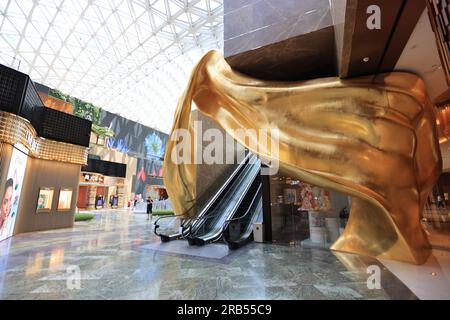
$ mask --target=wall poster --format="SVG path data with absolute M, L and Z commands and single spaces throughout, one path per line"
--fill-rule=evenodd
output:
M 41 187 L 39 193 L 38 197 L 38 201 L 36 210 L 38 213 L 43 212 L 50 212 L 51 210 L 53 199 L 54 192 L 54 188 L 48 187 Z
M 73 189 L 71 188 L 61 188 L 60 191 L 58 203 L 58 211 L 67 211 L 71 209 L 71 205 Z
M 301 209 L 307 211 L 312 210 L 323 211 L 327 211 L 331 209 L 331 196 L 330 191 L 316 186 L 314 186 L 300 181 Z
M 25 150 L 27 149 L 20 144 L 16 144 L 13 148 L 6 181 L 4 183 L 1 196 L 0 219 L 0 241 L 7 239 L 13 235 L 15 223 L 17 218 L 20 199 L 25 172 L 28 157 L 27 154 L 19 150 Z

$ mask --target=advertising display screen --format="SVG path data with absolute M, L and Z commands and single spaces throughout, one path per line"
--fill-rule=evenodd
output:
M 54 189 L 52 188 L 48 188 L 42 187 L 44 188 L 40 188 L 38 199 L 38 201 L 36 211 L 39 212 L 48 212 L 51 210 L 53 199 Z
M 113 206 L 117 206 L 118 204 L 118 197 L 116 196 L 114 196 L 112 200 L 113 200 L 112 203 Z
M 20 199 L 28 155 L 16 149 L 21 147 L 20 145 L 16 145 L 13 149 L 6 181 L 4 183 L 1 196 L 0 219 L 0 241 L 8 238 L 13 235 L 15 223 L 17 218 Z
M 97 196 L 96 201 L 96 206 L 103 206 L 104 203 L 103 198 L 102 196 Z
M 71 206 L 72 196 L 72 192 L 73 192 L 72 188 L 61 188 L 59 196 L 58 205 L 58 211 L 66 211 L 70 210 Z

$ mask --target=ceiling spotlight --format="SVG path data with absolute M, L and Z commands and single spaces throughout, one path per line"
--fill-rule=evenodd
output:
M 368 57 L 364 57 L 363 60 L 363 62 L 367 63 L 368 61 L 369 63 L 370 58 Z

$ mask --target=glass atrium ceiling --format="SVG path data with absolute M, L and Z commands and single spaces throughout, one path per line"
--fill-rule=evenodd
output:
M 33 80 L 96 105 L 106 110 L 164 132 L 170 132 L 177 100 L 185 86 L 191 70 L 200 57 L 211 49 L 223 49 L 223 0 L 0 0 L 0 62 L 30 75 Z

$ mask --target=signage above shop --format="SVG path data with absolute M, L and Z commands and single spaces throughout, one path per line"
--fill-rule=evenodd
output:
M 25 136 L 26 134 L 25 140 L 26 138 L 26 143 L 30 152 L 34 153 L 38 153 L 39 144 L 35 139 L 35 138 L 33 135 L 30 131 L 26 131 Z
M 100 184 L 104 183 L 104 177 L 101 175 L 93 173 L 89 173 L 86 172 L 82 173 L 84 182 L 100 183 Z
M 11 145 L 22 144 L 27 151 L 29 156 L 46 160 L 51 160 L 82 165 L 87 164 L 88 148 L 81 146 L 42 138 L 37 135 L 36 131 L 29 121 L 21 117 L 5 111 L 0 111 L 0 142 L 11 144 Z
M 97 159 L 95 159 L 90 156 L 88 158 L 87 165 L 82 167 L 82 171 L 102 174 L 106 176 L 115 177 L 122 177 L 122 178 L 126 177 L 126 173 L 127 165 L 122 163 L 119 163 Z

